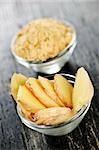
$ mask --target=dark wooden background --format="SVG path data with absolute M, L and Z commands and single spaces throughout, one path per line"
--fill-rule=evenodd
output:
M 0 150 L 84 150 L 98 150 L 99 148 L 99 87 L 99 0 L 90 0 L 86 1 L 80 0 L 80 2 L 68 0 L 64 0 L 60 1 L 56 0 L 55 1 L 45 0 L 40 1 L 24 0 L 12 0 L 6 1 L 0 0 Z M 61 72 L 64 72 L 74 74 L 79 66 L 84 66 L 88 71 L 90 75 L 94 85 L 95 89 L 95 94 L 90 109 L 85 117 L 78 127 L 71 133 L 65 136 L 59 137 L 53 137 L 44 135 L 34 131 L 30 129 L 23 125 L 17 115 L 14 103 L 10 97 L 10 92 L 9 88 L 10 78 L 13 72 L 19 72 L 24 74 L 28 76 L 36 76 L 37 74 L 32 71 L 27 69 L 20 65 L 16 63 L 11 54 L 10 49 L 10 44 L 13 37 L 18 30 L 29 21 L 33 19 L 39 18 L 42 17 L 54 17 L 58 19 L 64 19 L 70 21 L 75 27 L 77 31 L 77 38 L 78 44 L 71 58 L 67 64 L 62 68 Z

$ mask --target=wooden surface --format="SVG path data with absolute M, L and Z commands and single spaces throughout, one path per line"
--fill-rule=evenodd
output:
M 55 2 L 49 2 L 43 0 L 43 2 L 39 1 L 32 2 L 32 0 L 29 1 L 25 0 L 8 1 L 2 0 L 0 3 L 0 150 L 84 150 L 98 150 L 99 148 L 99 104 L 99 1 L 91 0 L 78 3 L 77 1 L 65 1 L 67 2 L 55 0 Z M 18 117 L 16 111 L 15 106 L 9 94 L 9 86 L 10 78 L 13 72 L 19 72 L 24 74 L 28 76 L 36 76 L 37 74 L 32 71 L 27 69 L 20 65 L 16 63 L 11 54 L 10 49 L 10 44 L 13 37 L 18 30 L 25 24 L 32 19 L 40 18 L 38 17 L 54 17 L 58 19 L 64 19 L 70 21 L 75 27 L 77 31 L 77 36 L 78 44 L 69 62 L 65 65 L 61 71 L 62 72 L 74 74 L 79 66 L 84 66 L 88 71 L 90 75 L 94 85 L 95 89 L 95 94 L 90 109 L 85 117 L 78 127 L 71 133 L 65 136 L 60 137 L 56 137 L 46 136 L 30 129 L 23 125 Z

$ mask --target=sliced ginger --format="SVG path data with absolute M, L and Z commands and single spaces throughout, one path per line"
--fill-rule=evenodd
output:
M 34 113 L 30 111 L 26 109 L 26 108 L 23 104 L 19 103 L 18 102 L 19 107 L 20 107 L 23 114 L 24 114 L 26 118 L 29 118 L 31 114 L 32 113 Z
M 27 85 L 28 89 L 32 91 L 33 94 L 34 92 L 34 94 L 39 100 L 39 101 L 47 107 L 58 107 L 59 105 L 45 93 L 43 89 L 40 85 L 37 79 L 33 78 L 29 78 L 26 83 L 26 87 Z
M 54 125 L 62 123 L 71 118 L 73 114 L 72 113 L 71 109 L 66 107 L 53 107 L 51 108 L 47 108 L 43 110 L 38 111 L 38 112 L 33 115 L 32 116 L 34 122 L 38 124 L 50 125 Z
M 73 87 L 72 86 L 68 81 L 68 80 L 61 75 L 60 74 L 56 74 L 54 77 L 54 84 L 55 90 L 57 94 L 62 101 L 65 105 L 65 106 L 70 107 L 72 107 L 72 91 Z
M 18 91 L 20 85 L 24 85 L 27 79 L 27 77 L 23 76 L 25 75 L 19 74 L 14 73 L 11 79 L 11 85 L 10 83 L 11 93 L 15 100 L 17 99 L 17 95 Z
M 73 99 L 72 97 L 73 105 L 73 110 L 77 112 L 78 111 L 85 105 L 89 103 L 89 100 L 90 102 L 92 98 L 94 93 L 94 89 L 92 83 L 88 74 L 86 70 L 82 67 L 78 69 L 76 76 L 76 78 L 73 91 Z
M 33 95 L 25 86 L 24 84 L 23 86 L 19 86 L 18 94 L 17 95 L 17 100 L 19 104 L 20 102 L 22 106 L 23 105 L 26 110 L 30 112 L 31 111 L 33 113 L 37 112 L 37 111 L 45 108 L 45 106 L 38 101 L 34 95 L 33 97 Z
M 46 78 L 39 76 L 38 79 L 40 83 L 44 89 L 44 90 L 47 94 L 47 95 L 53 99 L 59 106 L 65 106 L 63 102 L 61 101 L 57 95 L 54 90 L 53 82 L 52 82 Z

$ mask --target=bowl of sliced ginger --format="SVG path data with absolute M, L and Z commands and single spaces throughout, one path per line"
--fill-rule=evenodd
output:
M 17 104 L 17 112 L 23 124 L 24 124 L 28 127 L 34 130 L 47 135 L 58 136 L 64 135 L 69 133 L 75 129 L 79 124 L 82 120 L 87 112 L 90 106 L 92 98 L 94 94 L 94 88 L 90 78 L 86 70 L 82 67 L 77 70 L 76 76 L 71 75 L 62 73 L 48 76 L 49 77 L 44 77 L 38 76 L 38 78 L 31 77 L 27 78 L 27 77 L 21 74 L 18 74 L 14 73 L 11 79 L 11 94 L 13 98 Z

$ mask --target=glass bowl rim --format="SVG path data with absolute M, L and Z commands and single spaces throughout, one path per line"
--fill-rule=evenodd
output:
M 87 110 L 85 109 L 89 109 L 91 102 L 89 102 L 89 103 L 82 107 L 72 118 L 67 120 L 66 122 L 56 125 L 47 125 L 49 126 L 43 125 L 38 125 L 35 123 L 34 123 L 28 119 L 26 118 L 25 117 L 23 113 L 22 115 L 21 109 L 17 104 L 17 112 L 19 116 L 23 123 L 23 119 L 25 123 L 26 121 L 26 124 L 29 124 L 29 126 L 40 129 L 51 129 L 55 128 L 62 127 L 69 124 L 77 119 L 81 116 L 82 116 L 82 114 Z M 66 76 L 69 77 L 73 78 L 75 81 L 75 76 L 73 75 L 63 73 L 59 73 L 62 75 L 66 77 Z M 55 75 L 53 75 L 49 75 L 47 76 L 44 77 L 53 76 Z M 74 84 L 74 81 L 70 82 Z M 69 82 L 71 81 L 70 79 Z

